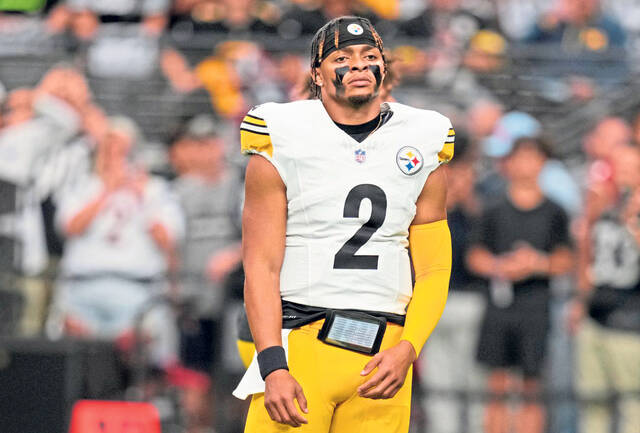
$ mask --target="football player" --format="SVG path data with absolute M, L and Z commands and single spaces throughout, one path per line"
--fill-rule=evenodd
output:
M 237 336 L 236 343 L 239 357 L 245 369 L 249 366 L 252 360 L 255 349 L 245 309 L 242 309 L 237 319 Z M 381 101 L 392 102 L 396 101 L 391 93 L 393 89 L 400 81 L 401 77 L 397 68 L 391 60 L 387 58 L 385 66 L 386 73 L 379 91 Z M 297 94 L 300 98 L 307 99 L 311 99 L 315 98 L 315 87 L 313 78 L 309 75 L 300 85 Z
M 252 108 L 241 124 L 242 152 L 252 155 L 247 167 L 243 216 L 243 256 L 245 272 L 245 305 L 257 353 L 233 395 L 242 398 L 252 395 L 245 432 L 279 432 L 293 430 L 309 432 L 407 432 L 409 427 L 411 367 L 445 307 L 451 264 L 451 245 L 445 210 L 446 178 L 439 166 L 453 157 L 454 132 L 448 119 L 438 113 L 382 101 L 379 92 L 387 71 L 382 40 L 368 20 L 359 17 L 339 17 L 325 24 L 313 38 L 311 54 L 314 99 L 282 104 L 268 103 Z M 416 282 L 412 286 L 410 249 Z

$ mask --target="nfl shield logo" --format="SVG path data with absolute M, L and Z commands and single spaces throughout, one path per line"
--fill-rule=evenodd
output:
M 358 163 L 362 163 L 365 162 L 366 158 L 366 154 L 365 150 L 361 149 L 359 149 L 355 151 L 355 159 Z

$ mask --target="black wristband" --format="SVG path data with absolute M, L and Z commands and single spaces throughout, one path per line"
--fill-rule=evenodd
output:
M 284 369 L 289 370 L 287 364 L 285 351 L 282 346 L 271 346 L 258 353 L 257 358 L 261 376 L 263 380 L 272 372 L 279 369 Z

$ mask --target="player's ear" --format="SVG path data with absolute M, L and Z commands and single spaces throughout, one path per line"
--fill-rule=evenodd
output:
M 323 83 L 323 82 L 322 78 L 318 72 L 317 68 L 314 68 L 312 71 L 312 79 L 315 84 L 320 87 L 322 87 Z

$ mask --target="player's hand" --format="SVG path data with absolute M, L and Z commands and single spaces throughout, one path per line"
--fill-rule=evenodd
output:
M 294 399 L 297 400 L 299 406 L 303 413 L 308 413 L 307 404 L 302 388 L 299 384 L 285 368 L 271 372 L 265 379 L 265 397 L 264 404 L 271 419 L 279 423 L 297 427 L 308 423 L 307 419 L 301 414 L 294 403 Z
M 392 398 L 400 389 L 404 383 L 408 370 L 417 357 L 413 346 L 407 340 L 401 340 L 398 344 L 375 355 L 365 366 L 361 374 L 363 376 L 369 375 L 377 366 L 377 372 L 363 384 L 358 388 L 358 392 L 361 397 L 375 399 L 385 399 Z

